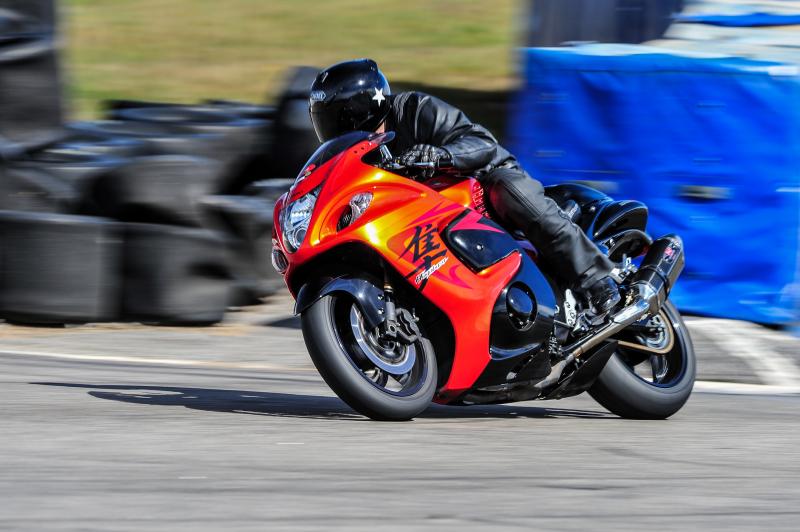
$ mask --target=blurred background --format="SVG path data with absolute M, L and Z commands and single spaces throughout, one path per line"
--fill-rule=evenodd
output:
M 515 81 L 513 50 L 520 42 L 520 18 L 526 2 L 503 0 L 488 2 L 467 2 L 455 0 L 392 2 L 385 0 L 366 2 L 349 0 L 330 2 L 276 0 L 267 2 L 254 0 L 67 0 L 63 2 L 71 96 L 78 117 L 95 118 L 104 99 L 121 98 L 182 102 L 211 98 L 241 99 L 252 102 L 277 99 L 288 70 L 298 65 L 325 66 L 351 57 L 374 56 L 395 82 L 408 82 L 477 89 L 509 89 Z
M 579 530 L 796 530 L 798 526 L 800 339 L 790 336 L 800 317 L 800 0 L 0 0 L 0 464 L 0 530 L 267 530 L 393 530 Z M 311 363 L 289 295 L 270 262 L 273 207 L 317 144 L 307 113 L 308 88 L 319 67 L 363 55 L 378 60 L 396 91 L 418 89 L 441 96 L 493 131 L 535 177 L 550 185 L 567 181 L 587 183 L 618 199 L 636 199 L 648 204 L 650 234 L 680 233 L 686 245 L 687 267 L 671 296 L 685 315 L 697 356 L 697 381 L 686 409 L 667 422 L 620 420 L 584 396 L 551 403 L 450 407 L 433 406 L 411 424 L 368 423 L 331 394 Z
M 442 97 L 494 131 L 531 173 L 547 185 L 567 181 L 587 183 L 619 199 L 639 199 L 649 205 L 651 233 L 678 232 L 686 241 L 689 264 L 673 297 L 683 311 L 793 328 L 799 319 L 800 167 L 800 2 L 788 0 L 558 0 L 313 2 L 306 0 L 0 0 L 0 316 L 12 322 L 53 324 L 116 321 L 207 325 L 223 320 L 226 308 L 256 304 L 283 287 L 269 263 L 273 205 L 316 144 L 306 110 L 308 88 L 318 68 L 351 57 L 374 57 L 388 75 L 394 91 L 417 89 Z

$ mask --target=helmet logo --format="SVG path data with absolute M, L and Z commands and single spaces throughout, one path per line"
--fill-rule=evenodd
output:
M 382 102 L 386 100 L 385 96 L 383 94 L 383 89 L 374 88 L 375 94 L 371 99 L 377 101 L 379 106 L 383 103 Z
M 323 91 L 319 90 L 315 90 L 310 93 L 310 100 L 313 102 L 320 102 L 325 101 L 326 97 L 326 93 Z

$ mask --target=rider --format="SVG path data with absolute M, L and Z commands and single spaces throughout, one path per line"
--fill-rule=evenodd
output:
M 458 170 L 476 175 L 485 188 L 490 210 L 508 229 L 522 231 L 536 248 L 545 252 L 543 259 L 568 283 L 586 295 L 596 315 L 607 314 L 620 300 L 619 288 L 610 275 L 614 265 L 545 193 L 542 184 L 529 176 L 510 153 L 502 147 L 487 129 L 471 122 L 462 111 L 432 96 L 418 92 L 391 94 L 388 81 L 372 59 L 359 59 L 336 64 L 320 72 L 311 87 L 310 100 L 310 114 L 317 136 L 323 142 L 348 132 L 359 130 L 380 132 L 394 131 L 396 135 L 390 146 L 401 164 L 408 165 L 420 162 L 451 166 Z

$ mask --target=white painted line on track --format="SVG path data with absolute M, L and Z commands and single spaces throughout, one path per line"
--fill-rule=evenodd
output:
M 30 351 L 12 351 L 0 350 L 0 356 L 17 356 L 49 358 L 90 362 L 105 362 L 148 365 L 160 365 L 194 367 L 203 367 L 219 369 L 246 369 L 285 372 L 315 372 L 314 368 L 297 368 L 259 363 L 241 362 L 202 361 L 202 360 L 137 357 L 113 355 L 96 355 Z
M 313 368 L 292 368 L 283 366 L 253 363 L 228 363 L 216 361 L 208 361 L 154 358 L 146 358 L 111 355 L 90 355 L 44 352 L 30 351 L 10 351 L 0 350 L 0 356 L 20 356 L 49 358 L 90 362 L 105 362 L 147 365 L 160 365 L 192 367 L 203 367 L 221 369 L 252 369 L 281 372 L 302 372 L 317 373 Z M 748 395 L 791 395 L 800 394 L 800 386 L 796 385 L 789 386 L 750 384 L 715 381 L 702 381 L 695 381 L 694 392 L 705 393 Z M 279 442 L 278 445 L 303 445 L 303 443 L 287 442 Z
M 696 381 L 692 392 L 705 393 L 739 395 L 800 395 L 800 386 L 783 386 L 752 384 L 713 381 Z
M 691 316 L 686 316 L 683 321 L 691 328 L 695 327 L 702 329 L 704 324 L 710 324 L 713 326 L 723 326 L 727 330 L 750 335 L 757 338 L 775 342 L 796 345 L 800 350 L 800 338 L 789 333 L 777 331 L 755 323 L 739 320 L 734 320 L 719 318 L 710 318 Z
M 743 360 L 755 373 L 764 384 L 781 387 L 800 387 L 800 371 L 792 359 L 770 348 L 769 344 L 775 334 L 779 334 L 748 322 L 718 319 L 703 319 L 693 320 L 686 325 L 691 329 L 696 329 L 705 333 L 710 341 L 720 347 L 727 353 Z

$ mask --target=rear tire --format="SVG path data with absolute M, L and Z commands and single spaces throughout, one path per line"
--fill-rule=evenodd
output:
M 596 401 L 611 412 L 623 418 L 640 419 L 666 419 L 682 408 L 691 394 L 696 374 L 696 360 L 691 340 L 679 313 L 672 303 L 668 301 L 662 309 L 674 334 L 674 345 L 668 354 L 662 355 L 668 361 L 664 377 L 656 382 L 650 382 L 637 375 L 633 368 L 632 360 L 636 357 L 627 354 L 621 349 L 612 356 L 589 392 Z
M 374 420 L 393 421 L 409 420 L 424 411 L 430 404 L 436 390 L 437 376 L 437 366 L 433 346 L 427 338 L 420 338 L 414 345 L 416 361 L 410 373 L 408 389 L 393 392 L 386 388 L 386 374 L 372 379 L 364 372 L 363 355 L 361 367 L 357 364 L 358 354 L 353 351 L 357 349 L 348 339 L 347 330 L 350 326 L 343 317 L 342 304 L 346 307 L 355 304 L 349 295 L 336 293 L 322 298 L 306 310 L 301 317 L 303 336 L 313 362 L 323 378 L 333 391 L 354 410 Z

